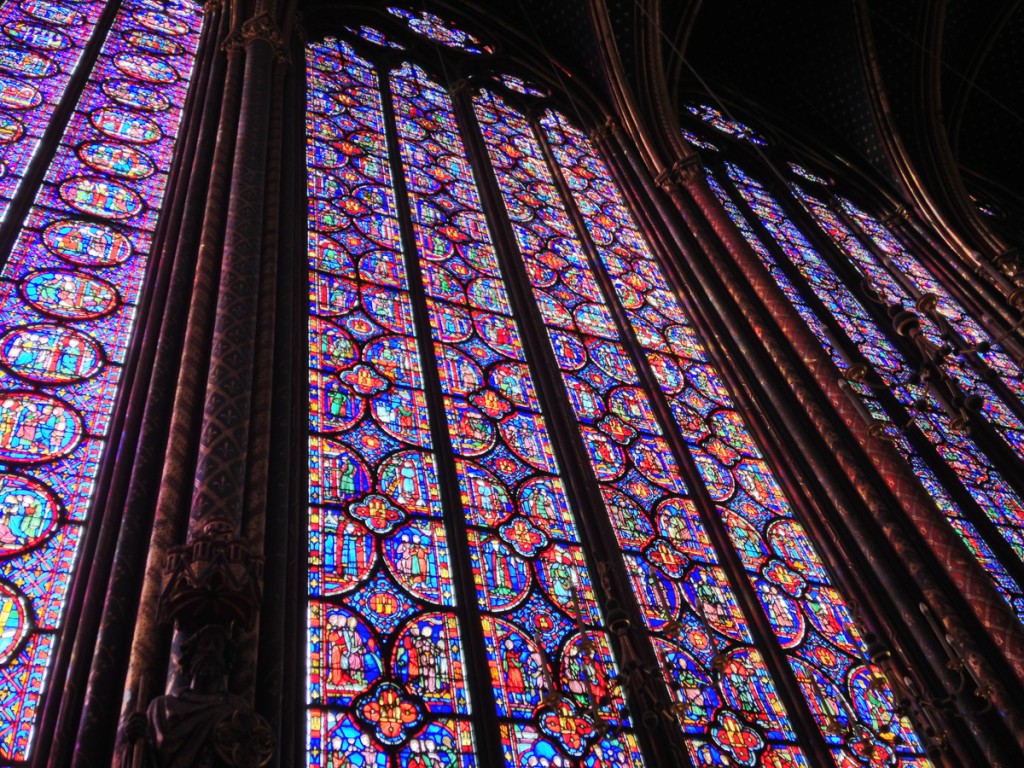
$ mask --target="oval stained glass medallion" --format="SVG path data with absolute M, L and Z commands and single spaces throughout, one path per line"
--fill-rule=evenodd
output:
M 159 58 L 133 53 L 122 53 L 116 58 L 115 65 L 119 71 L 139 81 L 160 84 L 168 84 L 174 82 L 178 76 L 177 71 L 169 64 Z
M 19 21 L 14 21 L 4 25 L 3 30 L 5 35 L 20 44 L 40 50 L 61 50 L 69 45 L 68 37 L 57 31 L 47 27 Z
M 132 249 L 128 240 L 124 235 L 108 226 L 96 223 L 64 220 L 50 224 L 43 232 L 42 237 L 45 246 L 65 260 L 78 265 L 97 267 L 114 266 L 125 262 L 132 256 Z
M 148 144 L 160 139 L 162 134 L 158 125 L 153 121 L 126 110 L 114 108 L 108 108 L 95 111 L 89 118 L 95 128 L 110 137 L 133 143 Z
M 90 337 L 66 327 L 48 324 L 13 328 L 0 338 L 0 359 L 6 368 L 22 378 L 49 384 L 69 383 L 87 378 L 98 370 L 101 360 L 99 347 Z
M 45 0 L 24 0 L 20 6 L 22 10 L 31 17 L 59 26 L 69 26 L 81 24 L 83 17 L 79 12 L 65 5 L 49 2 Z
M 144 27 L 151 30 L 174 36 L 180 36 L 185 35 L 188 31 L 187 25 L 183 22 L 172 18 L 162 13 L 146 11 L 137 13 L 133 15 L 134 20 Z
M 4 472 L 0 477 L 0 557 L 9 557 L 36 545 L 57 526 L 59 515 L 58 503 L 47 487 L 38 480 Z
M 118 303 L 118 294 L 115 288 L 105 281 L 74 272 L 53 270 L 33 273 L 23 279 L 20 288 L 26 301 L 41 312 L 68 320 L 90 320 L 101 316 L 113 310 Z
M 42 102 L 42 95 L 34 86 L 0 74 L 0 106 L 12 110 L 25 110 L 37 107 Z
M 103 93 L 119 104 L 143 111 L 162 111 L 168 108 L 170 104 L 166 97 L 155 88 L 147 86 L 135 80 L 126 80 L 112 79 L 104 81 L 102 87 Z
M 81 438 L 84 429 L 80 416 L 65 403 L 57 398 L 26 391 L 6 391 L 0 400 L 0 460 L 21 463 L 32 463 L 48 461 L 66 455 L 74 450 Z
M 29 50 L 21 50 L 8 47 L 0 48 L 0 69 L 14 73 L 22 77 L 37 79 L 51 76 L 56 70 L 56 66 L 49 58 Z
M 137 29 L 133 29 L 124 33 L 124 38 L 127 43 L 136 48 L 147 53 L 167 56 L 180 55 L 183 49 L 180 43 L 155 33 Z
M 81 212 L 107 218 L 120 219 L 130 218 L 142 210 L 142 200 L 135 192 L 117 183 L 92 178 L 77 178 L 63 183 L 60 188 L 60 196 L 69 204 Z
M 153 164 L 149 157 L 138 150 L 130 147 L 98 142 L 94 142 L 82 146 L 78 150 L 79 157 L 93 169 L 132 180 L 139 180 L 150 176 L 155 169 Z

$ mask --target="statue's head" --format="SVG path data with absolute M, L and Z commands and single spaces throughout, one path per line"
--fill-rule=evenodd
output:
M 233 665 L 235 652 L 235 644 L 228 629 L 222 626 L 211 624 L 203 627 L 193 634 L 183 643 L 180 663 L 184 674 L 191 682 L 193 690 L 216 691 L 225 689 L 227 677 Z

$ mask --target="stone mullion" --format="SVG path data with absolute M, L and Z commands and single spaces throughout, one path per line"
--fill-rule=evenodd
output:
M 396 208 L 407 275 L 408 293 L 412 307 L 422 368 L 423 388 L 428 407 L 431 441 L 436 459 L 447 539 L 450 549 L 453 588 L 456 598 L 454 611 L 459 619 L 460 636 L 465 654 L 464 679 L 473 706 L 472 723 L 476 756 L 480 766 L 500 766 L 505 764 L 496 702 L 482 621 L 482 614 L 470 551 L 467 519 L 446 412 L 445 401 L 427 302 L 427 296 L 406 180 L 393 96 L 391 70 L 381 66 L 378 72 L 388 151 L 394 183 Z
M 932 502 L 893 447 L 886 440 L 870 433 L 857 405 L 840 384 L 842 377 L 836 366 L 821 353 L 819 344 L 745 241 L 699 173 L 668 184 L 668 194 L 690 228 L 700 229 L 703 225 L 688 210 L 691 198 L 716 236 L 726 245 L 728 252 L 807 369 L 834 412 L 877 469 L 889 489 L 899 501 L 920 540 L 925 543 L 939 562 L 945 563 L 956 586 L 968 599 L 975 617 L 987 631 L 1014 675 L 1008 682 L 989 659 L 990 652 L 976 642 L 973 631 L 960 615 L 902 530 L 902 525 L 876 491 L 857 458 L 848 450 L 848 440 L 835 430 L 827 413 L 815 401 L 772 332 L 755 321 L 757 311 L 735 279 L 721 273 L 729 296 L 751 321 L 752 328 L 834 455 L 906 566 L 913 572 L 929 607 L 951 639 L 953 647 L 977 679 L 990 690 L 994 703 L 1004 712 L 1015 741 L 1024 747 L 1024 713 L 1018 705 L 1019 684 L 1024 676 L 1024 642 L 1018 622 L 988 577 L 955 534 L 937 520 Z M 838 508 L 851 531 L 860 527 L 846 509 Z M 865 531 L 859 540 L 867 553 L 874 550 Z M 913 621 L 919 642 L 929 630 Z M 906 618 L 916 613 L 915 605 L 900 609 Z M 973 704 L 960 701 L 973 719 Z M 892 597 L 904 600 L 897 589 Z M 935 645 L 934 637 L 925 644 Z
M 294 730 L 288 726 L 304 709 L 296 700 L 302 673 L 290 678 L 286 661 L 294 655 L 303 656 L 296 644 L 306 641 L 302 619 L 289 620 L 289 609 L 306 603 L 301 588 L 289 588 L 289 562 L 305 561 L 306 537 L 298 534 L 306 529 L 308 470 L 307 412 L 303 398 L 308 380 L 305 333 L 308 305 L 302 279 L 306 274 L 305 101 L 304 44 L 293 31 L 290 48 L 291 65 L 283 83 L 281 131 L 271 145 L 281 147 L 280 193 L 275 201 L 278 224 L 278 263 L 273 338 L 273 374 L 270 393 L 271 415 L 267 430 L 271 438 L 268 458 L 264 561 L 264 587 L 257 654 L 255 710 L 267 719 L 280 747 L 271 758 L 270 768 L 293 764 Z
M 633 718 L 646 727 L 636 730 L 652 766 L 691 765 L 683 741 L 670 712 L 673 703 L 659 677 L 631 674 L 642 671 L 656 676 L 661 667 L 645 631 L 643 616 L 637 603 L 593 469 L 585 458 L 588 454 L 561 377 L 540 310 L 532 295 L 531 285 L 475 113 L 467 81 L 461 81 L 453 90 L 455 106 L 467 152 L 477 173 L 479 191 L 499 259 L 518 326 L 531 361 L 530 366 L 542 411 L 551 428 L 553 445 L 581 535 L 589 572 L 596 575 L 605 567 L 609 579 L 594 578 L 595 595 L 601 596 L 607 631 L 622 678 L 646 683 L 640 688 L 627 682 L 622 687 Z M 668 735 L 660 730 L 667 722 L 673 729 Z M 600 510 L 601 514 L 583 514 L 583 509 Z

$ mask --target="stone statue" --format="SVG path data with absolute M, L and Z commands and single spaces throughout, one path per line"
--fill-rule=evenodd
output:
M 265 719 L 253 712 L 246 700 L 228 691 L 227 684 L 235 649 L 228 629 L 218 625 L 205 625 L 183 643 L 180 663 L 183 674 L 190 682 L 188 688 L 155 698 L 150 704 L 146 713 L 133 715 L 126 726 L 129 739 L 136 744 L 124 766 L 134 768 L 258 768 L 269 762 L 273 749 L 273 736 Z M 144 733 L 146 739 L 142 745 L 137 742 Z

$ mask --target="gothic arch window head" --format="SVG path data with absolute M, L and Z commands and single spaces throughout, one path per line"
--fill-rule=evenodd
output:
M 831 179 L 813 172 L 801 165 L 795 162 L 788 162 L 787 166 L 791 173 L 807 182 L 828 187 L 834 183 Z
M 20 766 L 33 758 L 43 696 L 49 695 L 54 661 L 67 620 L 69 595 L 84 555 L 84 542 L 99 513 L 93 486 L 108 454 L 112 417 L 129 351 L 201 24 L 201 10 L 189 0 L 57 3 L 46 0 L 11 0 L 0 7 L 0 231 L 6 257 L 0 280 L 0 549 L 0 763 Z M 75 71 L 88 74 L 77 86 L 70 77 Z
M 472 86 L 453 89 L 399 32 L 384 31 L 411 53 L 381 56 L 343 33 L 308 48 L 311 465 L 308 760 L 312 766 L 338 763 L 545 766 L 639 766 L 647 763 L 637 725 L 644 689 L 695 765 L 810 765 L 810 753 L 880 765 L 925 766 L 924 749 L 868 655 L 851 611 L 738 410 L 610 170 L 586 134 L 535 92 L 532 111 L 521 110 L 521 73 L 495 88 L 486 45 L 458 27 L 422 12 L 401 12 L 413 32 L 440 39 L 437 54 L 469 44 L 481 64 Z M 621 649 L 607 628 L 616 600 L 632 613 L 639 654 L 661 673 L 641 680 L 618 675 Z
M 726 116 L 723 112 L 716 108 L 706 104 L 687 104 L 685 109 L 700 120 L 720 132 L 758 147 L 767 147 L 769 142 L 766 136 L 741 122 Z
M 718 147 L 713 143 L 693 132 L 685 129 L 681 129 L 681 135 L 689 144 L 697 148 L 711 152 L 719 152 Z
M 746 157 L 705 158 L 708 182 L 764 266 L 833 361 L 873 429 L 895 445 L 948 522 L 989 575 L 1014 612 L 1024 620 L 1024 547 L 1024 489 L 1014 468 L 1021 457 L 1024 410 L 1024 375 L 993 331 L 971 312 L 969 297 L 943 281 L 941 268 L 924 249 L 911 247 L 841 185 L 792 161 L 787 167 L 798 179 Z M 912 319 L 923 344 L 914 344 L 893 325 L 897 311 Z

